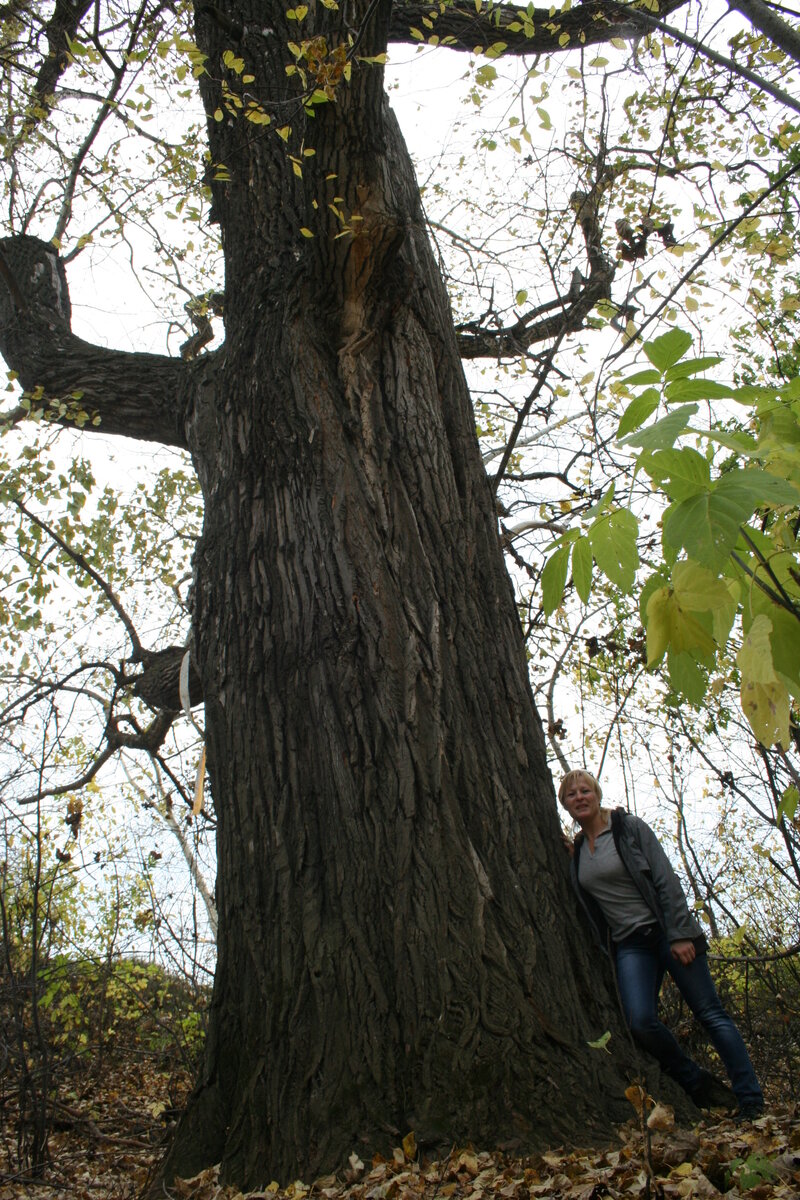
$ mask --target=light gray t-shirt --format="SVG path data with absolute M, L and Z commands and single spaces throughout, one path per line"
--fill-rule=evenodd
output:
M 618 854 L 610 828 L 596 837 L 593 854 L 589 848 L 588 838 L 583 840 L 578 861 L 579 883 L 597 902 L 609 926 L 613 940 L 618 942 L 642 926 L 651 926 L 656 923 L 656 917 L 645 902 Z

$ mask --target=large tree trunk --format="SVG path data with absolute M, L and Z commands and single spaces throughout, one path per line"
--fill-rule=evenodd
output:
M 337 1167 L 351 1151 L 387 1147 L 413 1127 L 420 1142 L 550 1140 L 584 1131 L 597 1116 L 599 1073 L 611 1060 L 586 1047 L 609 1020 L 594 997 L 596 975 L 575 924 L 543 742 L 529 689 L 524 649 L 443 286 L 426 239 L 412 166 L 382 96 L 380 67 L 361 68 L 311 122 L 295 112 L 288 146 L 235 120 L 211 123 L 212 157 L 231 178 L 215 185 L 227 264 L 225 351 L 211 360 L 197 395 L 188 436 L 206 498 L 206 522 L 196 561 L 196 646 L 205 692 L 209 767 L 218 819 L 219 956 L 204 1077 L 179 1132 L 167 1171 L 185 1174 L 222 1159 L 226 1177 L 251 1186 Z M 280 95 L 288 29 L 277 12 L 275 39 L 244 43 L 242 57 Z M 231 40 L 213 20 L 201 19 L 197 37 L 213 64 Z M 326 200 L 362 218 L 344 238 Z M 383 50 L 384 32 L 369 29 L 364 42 Z M 299 179 L 287 155 L 301 156 L 309 148 Z M 209 82 L 208 110 L 220 103 Z
M 224 7 L 198 5 L 197 40 L 209 59 L 201 83 L 210 120 L 211 180 L 226 260 L 226 345 L 190 363 L 95 349 L 71 335 L 65 275 L 52 247 L 29 237 L 0 243 L 0 347 L 26 386 L 60 396 L 78 388 L 104 429 L 189 446 L 202 483 L 207 515 L 196 557 L 194 652 L 205 694 L 208 761 L 218 825 L 219 954 L 204 1072 L 176 1136 L 164 1173 L 188 1175 L 221 1160 L 226 1177 L 244 1186 L 303 1177 L 340 1165 L 350 1152 L 386 1148 L 412 1128 L 421 1144 L 543 1142 L 587 1135 L 622 1113 L 620 1081 L 613 1058 L 586 1045 L 615 1021 L 601 970 L 576 922 L 540 725 L 533 706 L 520 627 L 498 540 L 493 497 L 482 466 L 446 295 L 428 243 L 412 166 L 383 96 L 381 66 L 352 62 L 353 74 L 310 119 L 298 98 L 298 75 L 286 75 L 287 42 L 325 35 L 301 62 L 320 82 L 347 30 L 357 30 L 359 55 L 384 51 L 390 5 L 314 6 L 301 29 L 276 2 L 233 0 Z M 269 127 L 241 116 L 254 97 L 273 118 Z

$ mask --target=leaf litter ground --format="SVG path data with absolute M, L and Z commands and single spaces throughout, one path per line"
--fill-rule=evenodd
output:
M 587 1150 L 560 1146 L 543 1153 L 518 1158 L 507 1153 L 458 1148 L 436 1161 L 420 1160 L 411 1132 L 389 1159 L 378 1156 L 366 1164 L 354 1154 L 339 1174 L 281 1187 L 273 1182 L 261 1190 L 245 1193 L 219 1182 L 219 1168 L 211 1168 L 188 1180 L 177 1180 L 164 1194 L 177 1200 L 538 1200 L 590 1200 L 640 1198 L 647 1200 L 689 1200 L 693 1197 L 746 1196 L 753 1200 L 797 1200 L 800 1195 L 800 1105 L 769 1106 L 765 1116 L 741 1126 L 725 1115 L 709 1116 L 693 1127 L 676 1125 L 669 1108 L 649 1105 L 649 1129 L 642 1113 L 619 1129 L 616 1144 Z M 116 1066 L 56 1107 L 50 1145 L 51 1162 L 42 1181 L 10 1173 L 13 1103 L 4 1105 L 5 1142 L 0 1185 L 0 1200 L 90 1200 L 135 1200 L 147 1186 L 162 1155 L 169 1123 L 188 1081 L 148 1061 Z

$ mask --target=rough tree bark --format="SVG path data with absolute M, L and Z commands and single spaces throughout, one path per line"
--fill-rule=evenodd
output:
M 209 63 L 201 84 L 209 120 L 215 214 L 221 226 L 226 265 L 225 346 L 190 363 L 98 350 L 73 337 L 56 254 L 33 239 L 6 239 L 0 304 L 0 348 L 26 385 L 61 395 L 78 388 L 106 429 L 188 447 L 202 483 L 207 513 L 195 563 L 194 650 L 205 696 L 208 764 L 218 822 L 219 956 L 203 1075 L 177 1133 L 165 1173 L 187 1175 L 221 1160 L 226 1178 L 248 1187 L 336 1168 L 350 1152 L 386 1148 L 413 1127 L 420 1143 L 544 1143 L 600 1131 L 621 1111 L 621 1077 L 612 1058 L 586 1046 L 614 1022 L 596 960 L 576 924 L 542 735 L 528 683 L 525 652 L 443 284 L 426 238 L 413 169 L 383 95 L 381 66 L 353 64 L 352 78 L 309 120 L 298 102 L 298 77 L 286 77 L 286 43 L 299 37 L 282 4 L 235 0 L 224 9 L 197 4 L 196 38 Z M 344 13 L 316 6 L 301 33 L 333 48 L 358 29 L 358 54 L 377 55 L 385 49 L 391 5 L 355 0 Z M 291 131 L 286 141 L 229 113 L 223 90 L 243 87 L 221 58 L 230 48 L 245 59 L 252 93 Z

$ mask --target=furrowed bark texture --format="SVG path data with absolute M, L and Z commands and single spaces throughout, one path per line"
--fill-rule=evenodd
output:
M 64 272 L 51 247 L 18 237 L 1 245 L 0 346 L 27 386 L 56 394 L 78 388 L 104 429 L 189 446 L 203 488 L 207 514 L 195 561 L 194 651 L 206 704 L 208 766 L 218 821 L 219 956 L 204 1069 L 163 1170 L 166 1180 L 222 1161 L 224 1177 L 247 1189 L 338 1168 L 352 1151 L 386 1150 L 412 1128 L 420 1145 L 541 1145 L 601 1132 L 627 1112 L 616 1063 L 586 1043 L 616 1025 L 601 970 L 576 921 L 541 731 L 527 679 L 525 652 L 445 292 L 424 232 L 418 189 L 400 133 L 384 101 L 381 67 L 352 62 L 352 82 L 335 82 L 335 99 L 305 115 L 287 42 L 325 37 L 302 58 L 310 91 L 337 60 L 329 54 L 356 29 L 360 56 L 385 49 L 391 6 L 358 0 L 335 12 L 315 5 L 299 31 L 279 3 L 234 0 L 224 7 L 197 4 L 196 38 L 208 61 L 201 85 L 210 120 L 211 182 L 226 260 L 225 345 L 191 363 L 98 351 L 71 335 Z M 271 127 L 243 118 L 250 97 L 270 112 Z M 244 72 L 224 66 L 228 50 L 245 62 Z
M 523 645 L 444 291 L 425 237 L 414 175 L 395 122 L 384 105 L 380 67 L 361 68 L 310 121 L 295 106 L 288 145 L 233 118 L 211 124 L 211 157 L 227 169 L 214 186 L 227 263 L 226 348 L 211 360 L 188 425 L 189 440 L 206 495 L 206 522 L 196 561 L 196 639 L 206 701 L 208 760 L 219 824 L 219 959 L 204 1076 L 177 1136 L 166 1175 L 223 1160 L 224 1177 L 251 1186 L 337 1168 L 351 1151 L 385 1150 L 412 1127 L 421 1143 L 548 1141 L 581 1134 L 610 1117 L 620 1089 L 609 1058 L 586 1046 L 609 1025 L 574 914 L 540 729 L 529 690 Z M 285 75 L 285 42 L 295 35 L 279 8 L 270 12 L 271 38 L 245 33 L 239 52 L 276 105 L 292 94 Z M 231 42 L 214 18 L 200 15 L 197 39 L 214 65 Z M 365 55 L 384 49 L 386 5 L 358 47 Z M 240 4 L 236 21 L 247 31 L 263 21 L 263 6 Z M 335 43 L 337 14 L 322 14 L 313 30 Z M 221 98 L 206 79 L 206 106 L 213 112 Z M 336 240 L 341 224 L 331 204 L 356 232 Z

